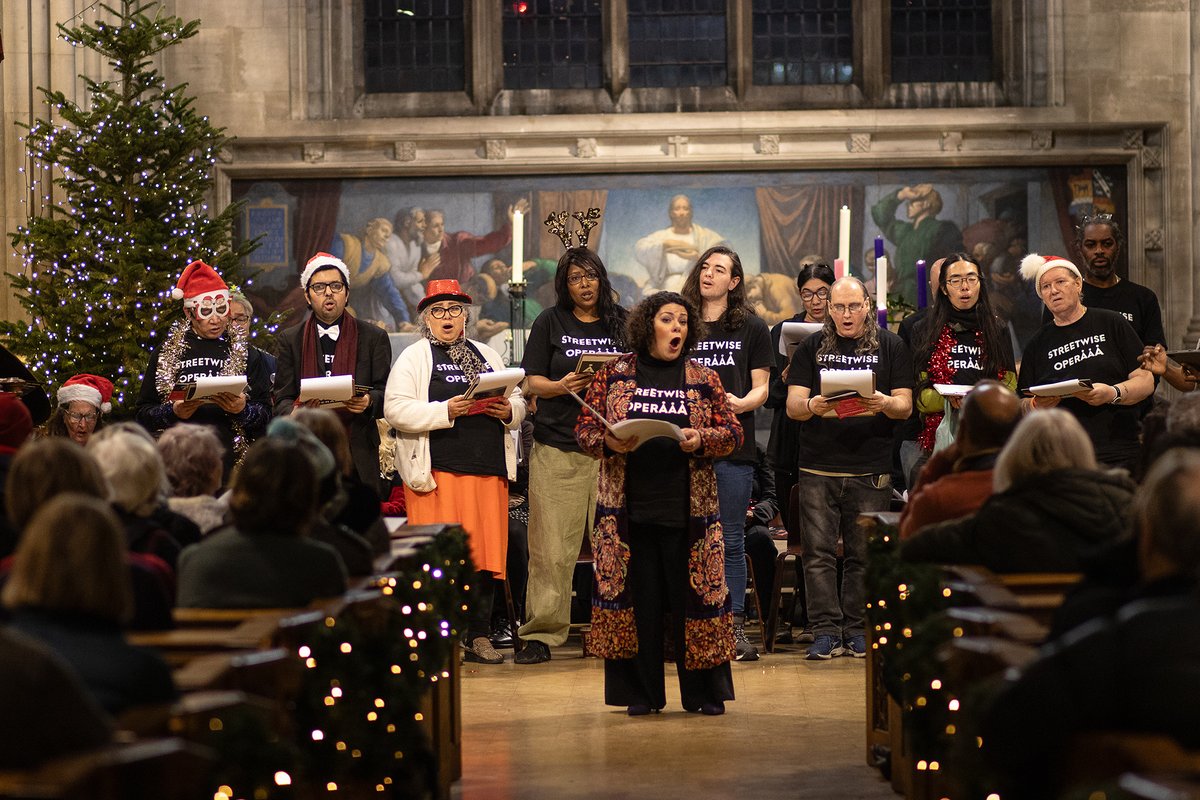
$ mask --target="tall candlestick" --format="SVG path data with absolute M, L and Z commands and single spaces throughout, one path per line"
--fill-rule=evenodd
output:
M 835 280 L 845 277 L 845 264 L 844 260 L 840 258 L 836 258 L 833 264 Z
M 927 306 L 929 301 L 928 294 L 928 283 L 926 263 L 923 259 L 916 260 L 917 288 L 917 304 L 919 309 L 923 309 Z
M 888 302 L 887 295 L 888 280 L 887 276 L 888 266 L 888 260 L 885 256 L 876 259 L 876 303 L 879 325 L 882 329 L 887 327 Z
M 840 208 L 839 223 L 838 258 L 842 260 L 844 267 L 848 269 L 850 261 L 850 239 L 851 213 L 849 207 L 844 205 Z
M 519 210 L 513 212 L 512 227 L 512 276 L 511 281 L 515 283 L 523 283 L 524 239 L 523 213 Z
M 874 241 L 874 253 L 876 260 L 884 256 L 884 239 L 882 235 L 876 235 Z

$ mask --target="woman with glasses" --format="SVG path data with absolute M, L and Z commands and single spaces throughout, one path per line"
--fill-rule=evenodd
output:
M 231 305 L 229 288 L 213 268 L 202 261 L 194 261 L 184 269 L 171 296 L 183 301 L 184 317 L 168 330 L 149 361 L 137 400 L 136 421 L 155 434 L 182 422 L 213 425 L 225 449 L 224 476 L 227 480 L 235 462 L 242 458 L 250 442 L 264 430 L 271 417 L 271 371 L 260 351 L 250 348 L 244 332 L 228 325 Z M 247 385 L 241 392 L 223 392 L 203 399 L 188 399 L 177 396 L 201 377 L 244 377 Z
M 968 253 L 957 252 L 945 257 L 933 303 L 927 315 L 914 334 L 914 365 L 917 371 L 916 406 L 922 421 L 918 442 L 921 453 L 913 469 L 913 478 L 933 453 L 940 426 L 943 447 L 952 441 L 960 397 L 945 398 L 934 388 L 935 384 L 970 386 L 985 378 L 1000 380 L 1011 389 L 1017 385 L 1011 339 L 992 307 L 979 263 Z
M 783 321 L 771 328 L 771 346 L 775 364 L 771 369 L 768 396 L 765 406 L 773 411 L 768 453 L 774 472 L 776 496 L 785 512 L 792 487 L 796 484 L 797 461 L 801 424 L 787 416 L 786 408 L 787 390 L 786 384 L 788 357 L 778 352 L 783 324 Z M 799 271 L 796 282 L 804 310 L 784 322 L 797 322 L 824 323 L 827 315 L 830 288 L 835 280 L 833 269 L 826 263 L 810 259 Z
M 472 559 L 478 572 L 472 584 L 470 617 L 465 644 L 467 661 L 494 664 L 504 660 L 489 642 L 494 580 L 505 578 L 508 523 L 508 481 L 516 479 L 516 445 L 509 431 L 519 428 L 526 410 L 520 389 L 472 414 L 473 401 L 464 396 L 469 384 L 482 373 L 505 369 L 501 355 L 485 344 L 465 338 L 471 297 L 461 290 L 458 280 L 429 280 L 425 296 L 418 305 L 420 339 L 401 352 L 388 377 L 384 398 L 384 417 L 396 431 L 395 464 L 403 481 L 408 520 L 412 524 L 456 523 L 468 532 Z
M 527 620 L 517 632 L 526 645 L 514 658 L 517 663 L 534 664 L 550 660 L 550 647 L 564 644 L 569 632 L 572 579 L 585 531 L 589 529 L 595 506 L 598 462 L 582 452 L 573 434 L 581 407 L 569 392 L 584 395 L 594 373 L 576 371 L 584 353 L 614 353 L 623 351 L 626 310 L 617 305 L 604 263 L 595 253 L 583 246 L 568 249 L 559 260 L 555 274 L 556 304 L 542 312 L 533 323 L 522 360 L 528 393 L 539 398 L 529 472 L 529 578 L 526 597 Z
M 84 373 L 72 377 L 64 383 L 57 393 L 57 407 L 46 424 L 46 435 L 67 437 L 81 446 L 86 444 L 96 430 L 102 427 L 102 415 L 112 409 L 110 401 L 114 386 L 107 378 Z

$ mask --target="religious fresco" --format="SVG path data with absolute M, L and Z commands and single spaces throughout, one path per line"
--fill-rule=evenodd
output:
M 793 279 L 803 259 L 813 256 L 832 264 L 838 256 L 840 229 L 848 215 L 848 272 L 864 279 L 875 295 L 875 239 L 889 259 L 887 295 L 896 314 L 918 305 L 916 260 L 932 261 L 955 249 L 969 251 L 983 264 L 1007 314 L 1033 313 L 1037 304 L 1015 273 L 1020 259 L 1028 251 L 1070 256 L 1074 225 L 1083 213 L 1110 212 L 1124 223 L 1126 190 L 1123 168 L 1082 166 L 1052 168 L 757 172 L 556 176 L 339 179 L 234 181 L 233 197 L 246 203 L 238 236 L 261 241 L 248 266 L 260 271 L 248 291 L 261 317 L 272 310 L 304 308 L 297 278 L 306 259 L 321 250 L 347 259 L 353 273 L 351 305 L 357 315 L 391 330 L 410 330 L 425 282 L 441 277 L 457 277 L 477 301 L 477 321 L 488 335 L 508 327 L 512 245 L 511 211 L 524 210 L 524 270 L 527 283 L 526 322 L 554 301 L 553 270 L 563 246 L 541 223 L 551 211 L 600 209 L 603 215 L 588 243 L 605 261 L 623 304 L 631 305 L 655 289 L 677 289 L 699 253 L 716 243 L 729 246 L 741 255 L 751 299 L 768 323 L 790 316 L 798 303 Z

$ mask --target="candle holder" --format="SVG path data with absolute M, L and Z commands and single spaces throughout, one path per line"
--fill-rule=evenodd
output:
M 510 306 L 510 341 L 509 366 L 518 366 L 522 360 L 526 337 L 526 325 L 525 302 L 527 283 L 522 280 L 509 282 L 508 286 Z

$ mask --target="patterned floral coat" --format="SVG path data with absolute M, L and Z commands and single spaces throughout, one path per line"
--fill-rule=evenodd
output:
M 685 368 L 685 388 L 690 426 L 701 433 L 701 447 L 689 457 L 690 495 L 687 535 L 689 550 L 689 592 L 686 604 L 685 637 L 685 668 L 706 670 L 734 658 L 731 605 L 724 577 L 724 547 L 712 459 L 729 454 L 743 443 L 743 429 L 729 406 L 718 376 L 710 369 L 688 359 Z M 610 659 L 632 658 L 637 652 L 638 645 L 632 598 L 626 584 L 629 557 L 628 524 L 625 496 L 626 455 L 609 452 L 604 445 L 605 425 L 585 408 L 576 425 L 576 437 L 584 452 L 601 459 L 595 525 L 590 537 L 594 559 L 593 613 L 589 643 L 597 654 Z M 626 355 L 609 362 L 599 371 L 587 393 L 587 402 L 614 423 L 625 419 L 636 387 L 636 355 Z

